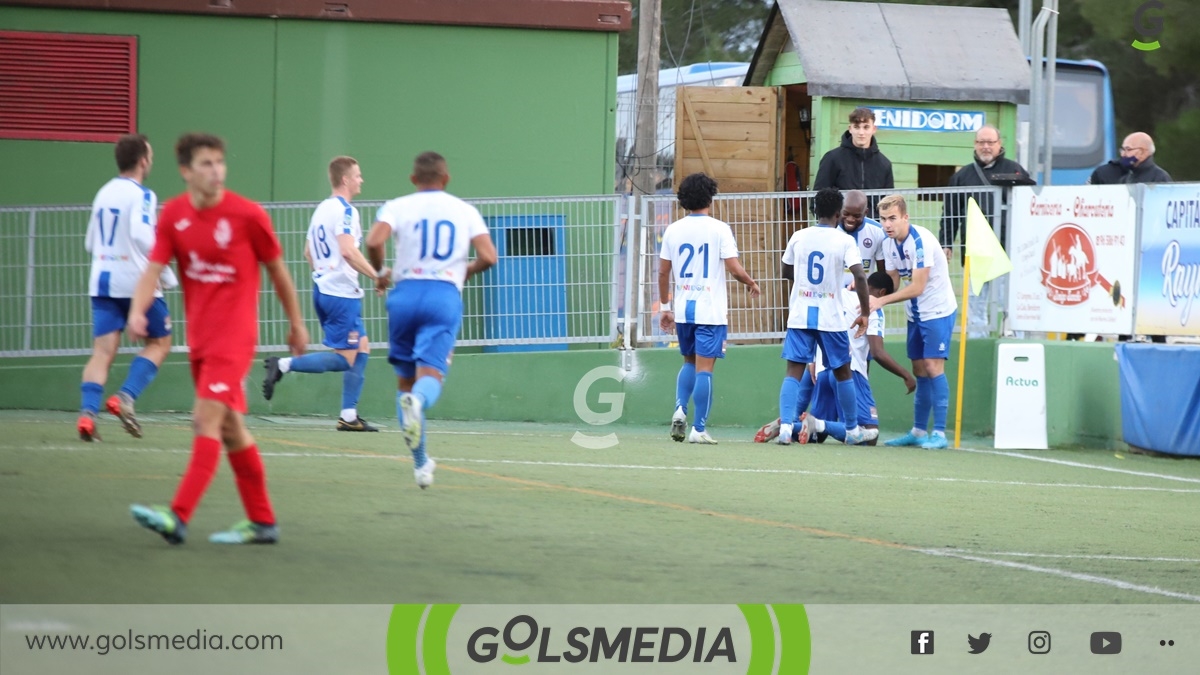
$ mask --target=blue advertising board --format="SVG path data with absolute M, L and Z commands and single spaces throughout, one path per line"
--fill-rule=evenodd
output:
M 1141 224 L 1140 268 L 1136 308 L 1136 333 L 1147 335 L 1200 336 L 1200 308 L 1194 303 L 1200 294 L 1200 184 L 1150 184 L 1145 186 Z

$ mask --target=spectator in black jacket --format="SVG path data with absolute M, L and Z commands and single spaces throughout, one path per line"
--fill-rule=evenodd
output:
M 959 169 L 950 179 L 948 187 L 959 187 L 1024 184 L 1034 183 L 1028 173 L 1018 162 L 1006 158 L 998 128 L 986 124 L 976 132 L 973 161 Z M 1000 217 L 1000 212 L 995 206 L 991 192 L 949 194 L 944 200 L 939 238 L 948 261 L 951 257 L 951 249 L 956 243 L 960 245 L 960 261 L 965 264 L 965 238 L 967 205 L 970 197 L 974 197 L 985 215 L 990 219 Z M 971 295 L 968 302 L 968 332 L 970 337 L 986 337 L 988 333 L 988 301 L 991 296 L 991 281 L 984 285 L 979 296 Z M 998 301 L 1003 302 L 1006 295 L 1007 276 L 997 280 L 999 286 Z M 1002 247 L 1006 242 L 1006 224 L 1002 219 L 999 225 L 999 237 Z
M 1152 138 L 1144 132 L 1135 132 L 1126 137 L 1120 149 L 1121 157 L 1097 168 L 1088 179 L 1087 184 L 1119 184 L 1172 182 L 1170 175 L 1156 164 L 1153 159 L 1155 148 Z
M 986 124 L 976 134 L 974 145 L 975 149 L 973 162 L 963 166 L 951 178 L 947 187 L 960 187 L 1023 184 L 1032 184 L 1032 180 L 1027 170 L 1014 160 L 1006 158 L 998 128 Z M 966 210 L 968 199 L 974 196 L 985 216 L 991 217 L 1000 210 L 994 208 L 990 192 L 950 194 L 944 201 L 939 238 L 949 261 L 953 245 L 965 243 Z M 999 238 L 1003 246 L 1006 242 L 1006 222 L 1000 222 Z M 965 245 L 960 250 L 960 262 L 965 263 Z
M 1088 179 L 1087 184 L 1124 184 L 1172 182 L 1171 176 L 1154 162 L 1153 157 L 1156 149 L 1151 136 L 1143 132 L 1134 132 L 1126 137 L 1120 149 L 1121 157 L 1097 168 Z M 1080 340 L 1084 335 L 1079 333 L 1067 333 L 1067 340 Z M 1153 342 L 1165 343 L 1165 336 L 1150 336 Z M 1118 341 L 1128 341 L 1130 336 L 1121 334 Z
M 812 189 L 816 191 L 832 187 L 843 191 L 852 190 L 891 189 L 895 187 L 891 162 L 880 151 L 874 136 L 876 131 L 874 111 L 865 107 L 859 107 L 850 113 L 848 130 L 843 134 L 840 146 L 827 152 L 821 160 Z M 881 197 L 870 197 L 868 214 L 875 214 L 875 205 Z

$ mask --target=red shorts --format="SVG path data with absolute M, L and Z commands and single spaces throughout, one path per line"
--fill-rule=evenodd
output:
M 246 378 L 252 363 L 253 357 L 244 358 L 230 357 L 223 354 L 198 358 L 193 357 L 190 363 L 197 398 L 219 401 L 232 409 L 243 414 L 247 412 L 245 389 Z

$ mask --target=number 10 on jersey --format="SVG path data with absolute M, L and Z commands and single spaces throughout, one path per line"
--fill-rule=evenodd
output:
M 444 261 L 450 258 L 454 250 L 455 234 L 455 226 L 451 221 L 445 220 L 438 221 L 431 229 L 428 219 L 424 219 L 414 224 L 414 228 L 421 240 L 421 249 L 420 258 L 425 259 L 431 255 L 435 260 Z

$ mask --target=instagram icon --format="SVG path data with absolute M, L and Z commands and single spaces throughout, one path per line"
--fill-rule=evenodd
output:
M 1051 650 L 1051 636 L 1049 632 L 1045 631 L 1031 631 L 1028 636 L 1028 648 L 1030 653 L 1035 654 L 1048 654 Z

